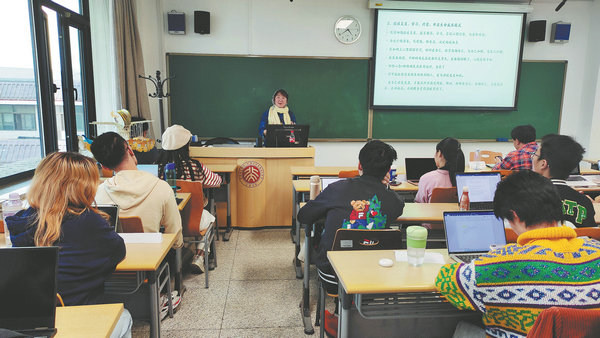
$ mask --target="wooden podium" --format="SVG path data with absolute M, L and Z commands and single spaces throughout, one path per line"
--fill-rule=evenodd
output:
M 249 228 L 277 226 L 291 226 L 293 208 L 291 174 L 290 167 L 295 166 L 314 166 L 314 157 L 315 151 L 313 147 L 301 148 L 253 148 L 231 147 L 190 147 L 190 156 L 204 164 L 236 164 L 236 170 L 231 176 L 231 212 L 232 226 Z M 226 225 L 226 206 L 219 203 L 218 208 L 218 222 L 221 227 Z

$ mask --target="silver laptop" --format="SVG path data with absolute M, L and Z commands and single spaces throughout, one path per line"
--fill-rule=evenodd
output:
M 321 180 L 321 191 L 322 191 L 330 184 L 336 182 L 340 180 L 344 180 L 346 178 L 330 177 L 322 177 Z
M 471 211 L 466 211 L 444 212 L 444 224 L 446 236 L 446 240 L 449 256 L 457 262 L 469 263 L 473 260 L 490 251 L 490 246 L 502 246 L 506 245 L 506 236 L 503 221 L 497 218 L 492 211 Z
M 113 230 L 117 231 L 117 224 L 119 217 L 119 209 L 117 205 L 113 204 L 100 204 L 96 206 L 99 210 L 109 215 L 110 219 L 109 220 L 109 225 Z
M 154 176 L 158 176 L 158 164 L 138 164 L 137 166 L 138 170 L 148 172 L 154 175 Z
M 500 173 L 482 172 L 476 173 L 456 173 L 456 185 L 459 198 L 461 197 L 464 185 L 468 187 L 469 194 L 470 208 L 472 210 L 488 210 L 493 209 L 493 200 L 497 185 L 501 181 L 501 177 Z

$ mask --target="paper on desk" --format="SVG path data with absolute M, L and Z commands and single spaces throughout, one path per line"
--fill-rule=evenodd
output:
M 426 250 L 424 258 L 424 263 L 425 263 L 445 264 L 446 263 L 442 254 L 435 252 L 427 252 Z M 395 250 L 395 256 L 396 262 L 403 262 L 401 261 L 408 262 L 407 251 L 403 250 Z
M 125 243 L 162 243 L 162 233 L 118 233 L 123 239 Z

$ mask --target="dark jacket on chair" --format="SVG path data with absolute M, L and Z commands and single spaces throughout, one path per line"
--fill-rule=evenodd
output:
M 59 246 L 59 252 L 57 282 L 57 290 L 66 305 L 81 305 L 97 303 L 103 292 L 104 281 L 115 269 L 116 265 L 125 257 L 125 245 L 123 240 L 114 230 L 110 228 L 107 221 L 98 214 L 87 209 L 80 215 L 67 214 L 63 220 L 60 239 L 54 245 Z M 13 246 L 35 246 L 33 238 L 38 224 L 34 224 L 37 214 L 36 209 L 30 208 L 6 219 Z
M 327 251 L 331 250 L 336 231 L 340 228 L 357 229 L 380 229 L 387 228 L 403 211 L 404 203 L 395 192 L 388 190 L 381 180 L 375 177 L 364 175 L 360 177 L 337 181 L 331 184 L 313 200 L 308 202 L 298 213 L 298 220 L 304 224 L 311 224 L 320 219 L 325 219 L 325 229 L 320 241 L 316 260 L 316 264 L 319 269 L 327 271 L 331 268 L 327 258 Z

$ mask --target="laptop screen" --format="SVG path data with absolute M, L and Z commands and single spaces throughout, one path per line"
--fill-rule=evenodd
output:
M 434 158 L 405 158 L 405 165 L 407 180 L 417 181 L 424 174 L 437 169 Z
M 465 212 L 444 212 L 444 221 L 448 251 L 451 254 L 455 253 L 486 252 L 490 250 L 490 245 L 506 245 L 506 239 L 503 221 L 497 218 L 492 211 L 467 211 Z
M 58 251 L 58 247 L 22 247 L 18 248 L 0 248 L 0 296 L 2 300 L 2 306 L 0 306 L 0 327 L 11 330 L 32 330 L 38 328 L 54 328 L 55 320 L 56 294 L 56 282 Z
M 460 196 L 462 193 L 464 186 L 468 186 L 469 196 L 470 202 L 491 202 L 493 200 L 497 185 L 501 181 L 501 177 L 500 173 L 456 173 L 456 180 L 457 190 Z
M 97 207 L 100 211 L 104 212 L 110 216 L 109 222 L 109 226 L 111 226 L 115 231 L 118 219 L 118 212 L 119 210 L 117 205 L 111 204 L 105 204 L 103 205 L 97 205 Z
M 345 178 L 329 177 L 322 177 L 321 180 L 321 191 L 322 191 L 330 184 L 340 180 L 342 180 Z
M 154 176 L 158 176 L 158 164 L 138 164 L 137 166 L 138 170 L 148 172 L 154 175 Z

